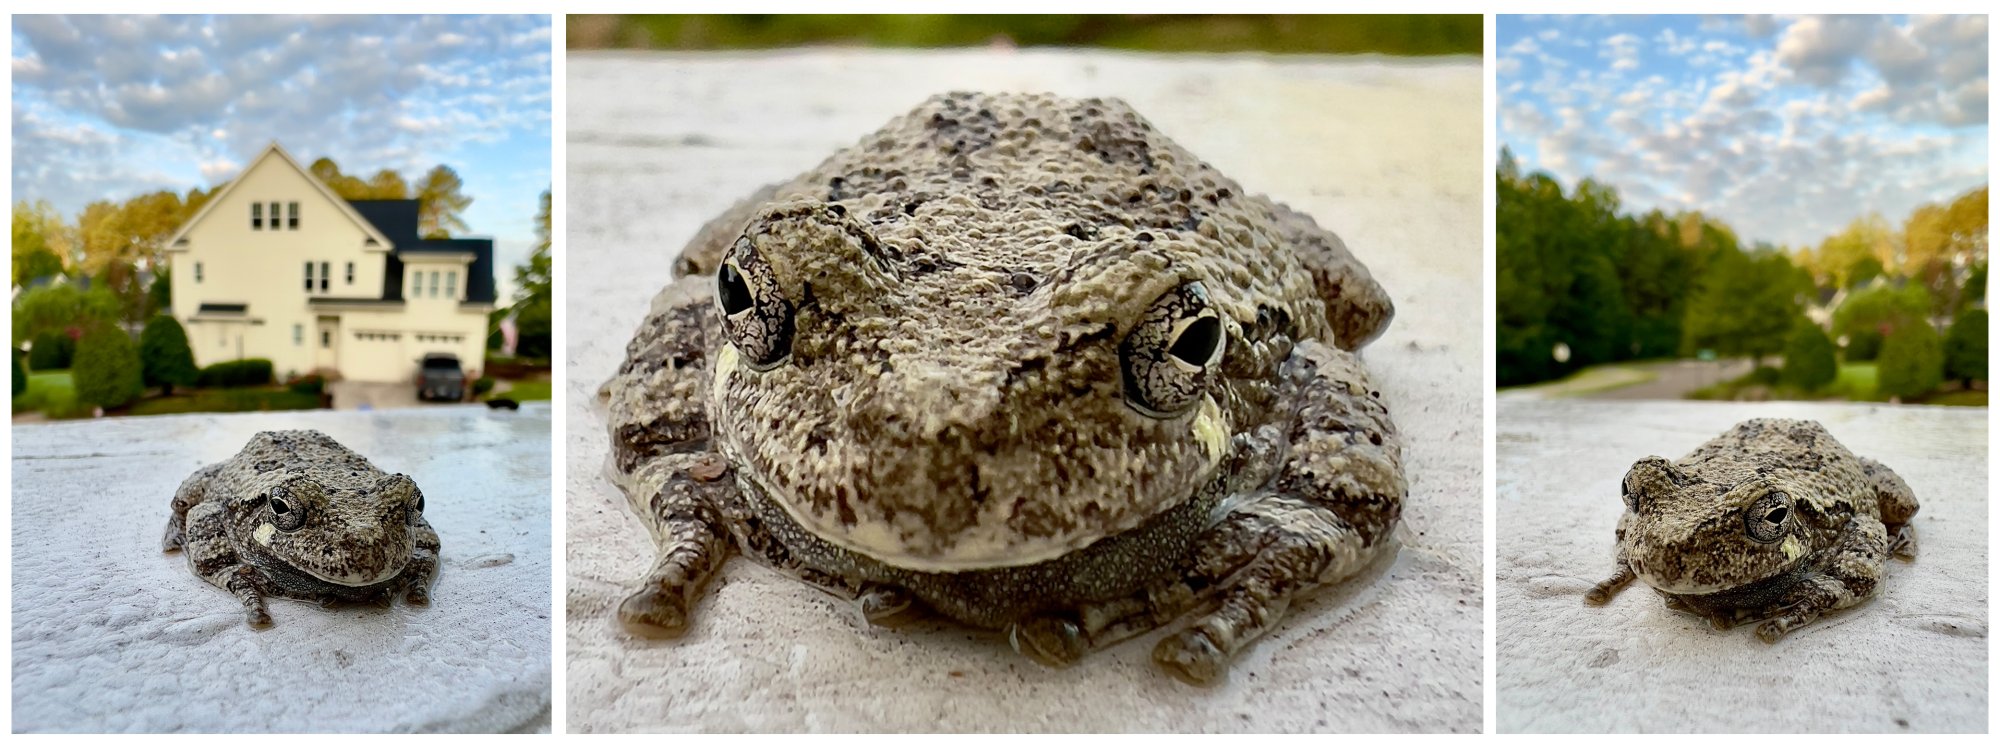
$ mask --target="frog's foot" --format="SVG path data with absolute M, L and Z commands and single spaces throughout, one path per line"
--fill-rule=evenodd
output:
M 899 586 L 881 585 L 870 585 L 862 590 L 856 598 L 856 603 L 868 623 L 874 626 L 891 628 L 906 625 L 923 617 L 924 609 L 908 591 Z
M 686 632 L 692 605 L 733 550 L 729 534 L 718 513 L 706 504 L 676 489 L 681 484 L 671 481 L 651 502 L 659 512 L 660 544 L 656 562 L 637 591 L 621 602 L 616 613 L 618 621 L 628 633 L 645 638 L 677 638 Z
M 182 550 L 185 543 L 185 538 L 182 517 L 177 515 L 170 519 L 163 536 L 162 543 L 163 553 L 173 553 Z
M 1622 558 L 1617 563 L 1612 576 L 1594 586 L 1584 597 L 1585 603 L 1594 606 L 1601 606 L 1608 603 L 1613 597 L 1636 579 L 1636 574 Z
M 1906 560 L 1914 560 L 1918 547 L 1916 533 L 1913 525 L 1907 524 L 1902 524 L 1889 527 L 1889 538 L 1888 550 L 1891 555 Z
M 268 583 L 260 572 L 248 565 L 239 565 L 223 572 L 221 579 L 225 588 L 237 597 L 244 611 L 247 624 L 254 628 L 266 628 L 273 624 L 262 590 Z

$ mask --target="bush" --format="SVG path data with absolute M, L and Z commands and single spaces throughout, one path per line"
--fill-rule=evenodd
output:
M 204 387 L 228 387 L 261 386 L 269 385 L 274 380 L 273 365 L 268 359 L 243 359 L 239 360 L 221 362 L 202 368 L 197 378 L 197 385 Z
M 26 365 L 23 352 L 17 348 L 12 350 L 11 359 L 12 381 L 12 395 L 17 398 L 24 394 L 27 388 L 27 378 L 25 369 Z
M 1816 324 L 1801 324 L 1793 333 L 1786 346 L 1782 380 L 1785 384 L 1809 392 L 1818 390 L 1832 383 L 1839 376 L 1833 343 Z
M 1882 334 L 1873 330 L 1864 330 L 1851 332 L 1845 353 L 1845 361 L 1850 362 L 1866 362 L 1876 360 L 1879 356 L 1884 339 Z
M 1773 386 L 1777 385 L 1781 379 L 1781 372 L 1775 367 L 1760 365 L 1743 378 L 1743 382 L 1750 385 Z
M 173 387 L 193 384 L 198 374 L 184 329 L 180 323 L 170 316 L 160 315 L 152 318 L 146 325 L 139 338 L 139 351 L 145 385 L 162 387 L 164 394 L 171 394 Z
M 1988 315 L 1985 309 L 1973 309 L 1961 313 L 1952 325 L 1943 344 L 1944 378 L 1961 381 L 1969 389 L 1974 380 L 1986 380 L 1988 376 Z
M 286 384 L 287 388 L 294 393 L 307 394 L 317 396 L 323 393 L 326 381 L 324 376 L 316 373 L 290 379 Z
M 69 369 L 72 364 L 76 342 L 64 331 L 49 331 L 37 335 L 33 338 L 28 360 L 28 364 L 33 371 L 51 371 Z
M 85 406 L 96 406 L 110 409 L 130 403 L 143 393 L 143 380 L 138 348 L 124 330 L 112 325 L 100 325 L 85 333 L 78 345 L 71 369 L 77 402 Z
M 474 396 L 483 395 L 492 390 L 496 383 L 494 378 L 490 376 L 482 376 L 473 382 L 473 392 Z
M 1943 354 L 1939 337 L 1928 323 L 1907 324 L 1892 333 L 1884 342 L 1879 360 L 1877 390 L 1879 396 L 1910 398 L 1929 392 L 1941 382 L 1943 371 Z

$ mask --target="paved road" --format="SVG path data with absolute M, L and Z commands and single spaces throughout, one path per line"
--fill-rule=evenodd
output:
M 1627 386 L 1583 394 L 1580 398 L 1614 400 L 1672 400 L 1685 399 L 1687 394 L 1698 389 L 1748 374 L 1753 368 L 1748 358 L 1715 361 L 1681 360 L 1631 366 L 1655 374 L 1651 380 Z

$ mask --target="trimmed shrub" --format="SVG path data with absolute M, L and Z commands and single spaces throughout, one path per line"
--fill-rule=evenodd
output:
M 296 393 L 318 396 L 324 391 L 326 381 L 324 376 L 319 374 L 309 374 L 289 380 L 286 385 L 289 390 Z
M 12 395 L 17 398 L 26 392 L 28 380 L 25 369 L 26 365 L 24 353 L 19 348 L 11 349 Z
M 171 394 L 174 386 L 187 386 L 194 383 L 198 373 L 184 329 L 180 323 L 170 316 L 160 315 L 149 320 L 139 338 L 139 349 L 145 386 L 161 386 L 164 394 Z
M 1752 385 L 1773 386 L 1777 385 L 1781 379 L 1781 371 L 1774 367 L 1760 365 L 1745 377 L 1745 382 Z
M 1808 392 L 1818 390 L 1837 380 L 1838 370 L 1833 343 L 1816 324 L 1801 324 L 1793 333 L 1786 346 L 1782 381 L 1786 384 Z
M 87 331 L 78 343 L 71 369 L 77 402 L 85 406 L 96 406 L 108 409 L 126 405 L 144 393 L 141 363 L 137 347 L 125 331 L 113 325 L 102 325 Z
M 1852 332 L 1844 353 L 1844 360 L 1848 362 L 1867 362 L 1876 360 L 1879 356 L 1884 339 L 1881 333 L 1871 330 Z
M 29 367 L 35 371 L 53 371 L 71 368 L 76 342 L 66 332 L 57 331 L 40 333 L 33 338 L 28 360 Z
M 1942 380 L 1943 368 L 1943 352 L 1938 334 L 1926 323 L 1907 324 L 1893 333 L 1884 341 L 1878 366 L 1877 394 L 1884 397 L 1913 398 L 1935 389 Z
M 474 396 L 484 395 L 493 389 L 496 383 L 494 378 L 490 376 L 482 376 L 473 382 L 472 388 Z
M 1972 309 L 1961 313 L 1952 325 L 1943 344 L 1944 366 L 1944 378 L 1961 381 L 1968 389 L 1974 380 L 1988 380 L 1988 312 L 1983 309 Z
M 242 359 L 221 362 L 202 368 L 197 378 L 197 384 L 202 387 L 228 387 L 265 386 L 271 384 L 274 379 L 273 364 L 267 359 Z

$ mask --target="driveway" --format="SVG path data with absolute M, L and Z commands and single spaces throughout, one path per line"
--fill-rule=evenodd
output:
M 328 388 L 333 396 L 333 410 L 381 410 L 417 407 L 429 404 L 417 401 L 415 383 L 387 383 L 342 381 L 329 383 Z

